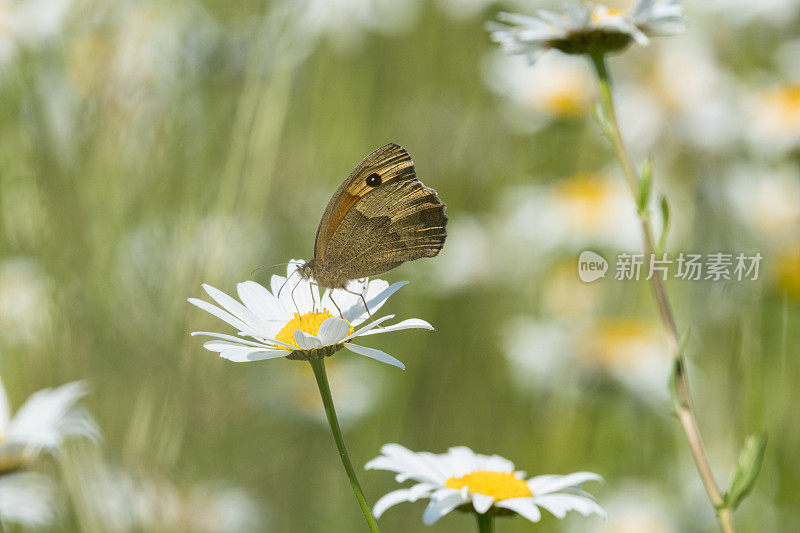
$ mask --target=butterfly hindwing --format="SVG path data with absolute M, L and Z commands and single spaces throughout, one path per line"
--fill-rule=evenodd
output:
M 403 262 L 437 255 L 443 246 L 446 235 L 447 218 L 444 213 L 444 205 L 433 191 L 416 180 L 396 181 L 382 185 L 360 199 L 345 216 L 330 242 L 326 256 L 329 269 L 348 279 L 353 279 L 380 274 L 397 266 Z

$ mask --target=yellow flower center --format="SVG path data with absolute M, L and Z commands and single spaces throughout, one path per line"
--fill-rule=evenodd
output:
M 606 19 L 626 14 L 626 11 L 622 9 L 613 9 L 609 8 L 600 12 L 596 10 L 592 12 L 591 16 L 592 22 L 600 22 Z
M 800 84 L 792 84 L 774 89 L 766 94 L 766 100 L 780 118 L 781 125 L 787 127 L 797 125 L 800 121 Z
M 525 481 L 514 476 L 513 472 L 475 471 L 459 478 L 451 477 L 446 481 L 445 486 L 454 489 L 460 489 L 466 486 L 471 494 L 480 494 L 492 497 L 497 501 L 513 498 L 526 497 L 531 497 L 532 494 Z
M 295 331 L 299 330 L 311 335 L 317 336 L 321 325 L 325 320 L 332 317 L 331 313 L 327 309 L 320 312 L 309 312 L 302 315 L 295 313 L 293 318 L 284 326 L 276 336 L 275 339 L 299 349 L 295 341 L 294 335 Z M 354 329 L 348 322 L 349 328 L 348 334 L 353 333 Z M 288 348 L 278 346 L 281 348 L 288 350 Z

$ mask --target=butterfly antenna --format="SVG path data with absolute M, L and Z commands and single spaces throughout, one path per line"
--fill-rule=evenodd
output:
M 262 269 L 265 270 L 273 268 L 279 266 L 283 266 L 291 264 L 292 263 L 286 262 L 282 262 L 284 263 L 279 263 L 271 265 L 258 267 L 251 271 L 250 275 L 252 276 L 257 272 Z
M 279 298 L 282 291 L 284 287 L 285 287 L 289 280 L 294 274 L 299 272 L 299 270 L 295 270 L 287 276 L 285 280 L 279 289 L 276 295 Z

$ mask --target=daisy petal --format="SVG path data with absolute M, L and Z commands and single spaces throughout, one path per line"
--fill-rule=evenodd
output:
M 248 362 L 288 356 L 288 352 L 284 350 L 255 350 L 251 348 L 238 346 L 233 346 L 220 351 L 220 356 L 234 362 Z
M 465 502 L 458 491 L 436 501 L 432 500 L 423 513 L 423 522 L 427 525 L 432 525 L 445 515 L 457 507 Z
M 400 361 L 392 356 L 380 350 L 376 349 L 352 344 L 348 342 L 345 346 L 352 351 L 360 355 L 363 355 L 374 359 L 397 367 L 403 370 L 405 369 L 405 365 Z
M 347 337 L 350 330 L 350 324 L 346 321 L 337 317 L 330 317 L 323 321 L 319 329 L 317 337 L 323 346 L 327 346 L 337 344 Z
M 532 522 L 538 522 L 541 518 L 541 512 L 535 503 L 533 503 L 532 498 L 526 497 L 522 498 L 516 498 L 506 499 L 496 503 L 496 506 L 511 510 L 517 513 Z
M 392 325 L 384 327 L 378 330 L 374 330 L 362 333 L 360 335 L 371 335 L 407 329 L 425 329 L 432 330 L 435 328 L 426 321 L 419 319 L 407 319 Z
M 275 321 L 284 321 L 289 319 L 291 315 L 285 310 L 279 300 L 263 286 L 254 281 L 248 280 L 237 285 L 237 291 L 242 302 L 249 308 L 262 320 L 266 322 Z
M 493 497 L 481 494 L 472 494 L 472 500 L 473 506 L 476 512 L 480 514 L 484 514 L 491 508 L 495 501 Z
M 392 319 L 396 315 L 388 315 L 375 320 L 353 332 L 353 333 L 345 337 L 342 341 L 345 342 L 350 339 L 357 337 L 374 328 L 383 322 Z
M 536 495 L 542 495 L 554 492 L 570 487 L 577 487 L 582 483 L 588 481 L 597 481 L 602 482 L 603 478 L 596 474 L 589 472 L 579 472 L 562 476 L 537 476 L 528 481 L 528 486 L 532 493 Z
M 321 341 L 315 336 L 307 333 L 301 330 L 295 330 L 294 337 L 298 347 L 301 349 L 306 350 L 321 348 L 323 345 Z

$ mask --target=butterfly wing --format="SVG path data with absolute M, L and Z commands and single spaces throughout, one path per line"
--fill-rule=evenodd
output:
M 317 235 L 315 246 L 315 261 L 318 266 L 336 277 L 354 279 L 383 273 L 406 261 L 438 255 L 446 236 L 445 204 L 439 200 L 435 190 L 426 187 L 417 179 L 410 156 L 403 148 L 395 144 L 389 144 L 368 155 L 354 170 L 337 191 L 325 211 Z M 368 182 L 376 174 L 381 184 L 371 186 Z

